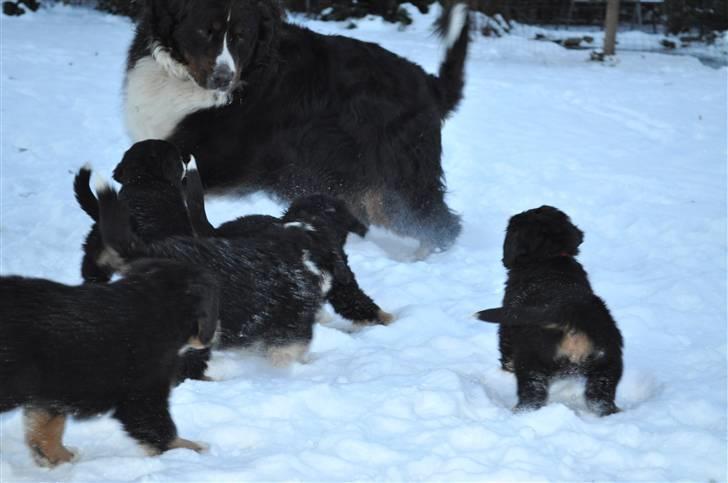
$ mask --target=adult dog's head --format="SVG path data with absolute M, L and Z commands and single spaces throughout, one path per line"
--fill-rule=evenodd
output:
M 305 222 L 317 228 L 325 227 L 331 230 L 343 245 L 349 232 L 363 237 L 367 234 L 368 228 L 356 218 L 342 200 L 330 196 L 318 194 L 295 199 L 282 218 L 284 222 Z
M 267 63 L 275 45 L 283 11 L 276 0 L 147 0 L 142 23 L 150 33 L 150 48 L 154 57 L 170 74 L 182 79 L 190 78 L 203 89 L 229 92 L 242 82 L 257 68 Z
M 174 186 L 180 187 L 184 172 L 183 161 L 179 152 L 173 144 L 162 140 L 147 140 L 136 143 L 126 151 L 121 161 L 114 170 L 113 175 L 114 180 L 123 185 L 127 184 L 133 181 L 146 180 L 166 181 Z
M 551 206 L 541 206 L 540 208 L 532 209 L 511 217 L 508 226 L 504 246 L 503 264 L 508 268 L 512 268 L 517 265 L 537 262 L 560 256 L 574 256 L 578 254 L 578 247 L 583 241 L 583 232 L 573 224 L 565 213 Z

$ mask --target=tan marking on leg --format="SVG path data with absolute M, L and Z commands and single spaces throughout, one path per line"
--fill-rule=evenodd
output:
M 376 319 L 374 320 L 352 321 L 355 325 L 362 326 L 383 325 L 385 326 L 390 324 L 394 319 L 393 315 L 383 311 L 379 310 L 378 314 Z
M 300 362 L 305 362 L 305 356 L 309 349 L 309 343 L 293 343 L 285 346 L 272 346 L 267 349 L 267 357 L 271 364 L 277 367 L 286 367 L 297 361 Z
M 572 330 L 564 334 L 557 351 L 557 357 L 562 357 L 567 358 L 573 363 L 581 363 L 585 361 L 593 351 L 593 344 L 587 335 L 581 332 Z
M 31 409 L 25 408 L 24 413 L 25 440 L 32 452 L 34 458 L 39 465 L 52 467 L 62 463 L 72 461 L 75 455 L 62 445 L 62 438 L 65 427 L 66 416 L 53 414 L 41 409 Z
M 380 191 L 367 191 L 362 198 L 362 200 L 367 217 L 370 224 L 382 226 L 389 226 L 390 222 L 389 217 L 386 215 L 384 207 L 384 194 Z
M 200 453 L 208 451 L 209 447 L 205 444 L 192 441 L 181 438 L 178 437 L 171 442 L 168 449 L 176 449 L 180 448 L 193 450 L 194 451 Z

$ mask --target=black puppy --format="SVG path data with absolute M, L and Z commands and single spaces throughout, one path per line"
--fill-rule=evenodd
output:
M 202 348 L 210 345 L 218 325 L 218 288 L 215 278 L 203 270 L 193 266 L 165 260 L 141 260 L 124 268 L 125 278 L 110 284 L 92 284 L 69 286 L 46 280 L 13 276 L 0 277 L 0 412 L 23 407 L 26 441 L 38 463 L 51 466 L 72 460 L 74 456 L 61 442 L 67 416 L 84 418 L 110 411 L 122 424 L 125 430 L 151 453 L 156 454 L 173 448 L 204 449 L 201 445 L 179 438 L 168 407 L 171 384 L 178 369 L 180 351 L 186 346 Z
M 216 276 L 221 288 L 220 315 L 221 322 L 220 347 L 224 348 L 233 346 L 260 348 L 275 365 L 283 365 L 304 358 L 313 336 L 313 326 L 331 285 L 331 274 L 327 265 L 318 263 L 313 254 L 290 239 L 296 234 L 289 230 L 282 230 L 274 236 L 245 239 L 200 238 L 175 236 L 158 241 L 146 243 L 135 236 L 129 225 L 128 211 L 113 189 L 104 184 L 97 192 L 99 201 L 100 229 L 105 248 L 98 260 L 101 265 L 115 269 L 127 262 L 141 257 L 163 258 L 205 266 Z M 209 353 L 186 360 L 181 377 L 203 379 Z
M 615 404 L 616 388 L 622 374 L 622 336 L 604 302 L 593 293 L 586 273 L 575 257 L 583 240 L 583 232 L 573 225 L 567 215 L 554 207 L 544 206 L 515 215 L 510 219 L 504 244 L 503 264 L 509 271 L 502 308 L 481 311 L 477 315 L 481 320 L 499 323 L 499 345 L 503 370 L 516 372 L 518 388 L 518 410 L 539 408 L 546 403 L 550 381 L 556 376 L 564 374 L 578 374 L 586 376 L 586 400 L 590 409 L 603 416 L 620 411 Z
M 142 240 L 151 241 L 174 235 L 192 235 L 192 230 L 181 193 L 182 181 L 184 173 L 183 161 L 177 148 L 169 142 L 157 140 L 147 140 L 135 144 L 126 152 L 114 171 L 113 178 L 122 185 L 120 196 L 128 204 L 132 220 L 132 229 Z M 98 265 L 96 261 L 103 248 L 98 229 L 94 223 L 83 245 L 84 253 L 81 270 L 83 279 L 87 282 L 107 282 L 111 276 L 111 271 Z M 97 201 L 89 187 L 91 171 L 88 167 L 83 167 L 74 179 L 74 192 L 79 205 L 94 221 L 98 222 L 98 208 Z
M 309 251 L 316 260 L 333 275 L 332 286 L 326 297 L 338 314 L 358 325 L 389 324 L 393 319 L 392 315 L 384 311 L 359 287 L 354 274 L 350 269 L 344 247 L 349 232 L 364 237 L 369 229 L 353 215 L 343 201 L 326 195 L 314 195 L 296 198 L 281 218 L 264 215 L 243 216 L 214 228 L 208 220 L 204 204 L 204 194 L 200 176 L 193 158 L 189 164 L 184 191 L 191 223 L 199 235 L 223 238 L 247 238 L 257 236 L 276 236 L 275 231 L 284 230 L 296 232 L 286 235 L 292 240 L 298 241 L 301 248 Z

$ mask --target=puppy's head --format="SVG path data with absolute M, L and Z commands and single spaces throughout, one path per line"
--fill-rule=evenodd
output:
M 283 217 L 283 222 L 291 222 L 298 221 L 310 224 L 316 228 L 325 227 L 333 231 L 342 243 L 346 240 L 348 233 L 354 233 L 363 238 L 369 229 L 356 218 L 342 200 L 329 196 L 319 194 L 296 199 L 291 205 Z
M 113 175 L 114 180 L 124 185 L 134 180 L 148 180 L 165 181 L 180 188 L 184 172 L 183 160 L 177 148 L 169 142 L 161 140 L 147 140 L 136 143 L 126 151 L 121 161 L 114 170 Z
M 178 76 L 180 68 L 202 88 L 230 93 L 267 56 L 271 56 L 282 18 L 283 11 L 276 0 L 148 0 L 146 18 L 151 27 L 154 40 L 152 47 L 154 58 L 169 71 Z
M 556 208 L 549 206 L 542 207 L 526 211 L 512 217 L 509 222 L 504 243 L 503 263 L 508 269 L 520 264 L 537 262 L 560 256 L 574 256 L 578 254 L 578 248 L 583 241 L 583 232 L 572 223 L 567 215 Z

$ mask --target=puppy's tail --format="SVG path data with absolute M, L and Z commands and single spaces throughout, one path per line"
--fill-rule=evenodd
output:
M 208 220 L 205 209 L 204 190 L 194 156 L 192 156 L 190 161 L 187 166 L 186 183 L 184 189 L 185 200 L 187 207 L 189 220 L 195 232 L 198 236 L 209 237 L 214 236 L 216 231 L 212 224 Z
M 476 313 L 475 317 L 482 321 L 486 322 L 512 326 L 531 326 L 540 327 L 555 326 L 552 328 L 560 328 L 566 325 L 563 321 L 558 321 L 558 317 L 548 308 L 538 307 L 500 307 L 483 310 Z
M 439 94 L 441 119 L 446 119 L 457 107 L 463 96 L 464 78 L 464 68 L 469 40 L 469 12 L 465 3 L 454 3 L 444 8 L 443 13 L 436 23 L 436 30 L 443 40 L 447 51 L 445 58 L 440 66 L 438 76 L 435 80 L 435 90 Z
M 91 190 L 89 185 L 92 171 L 89 165 L 85 165 L 78 172 L 74 179 L 74 191 L 75 197 L 79 205 L 94 221 L 98 221 L 99 215 L 98 201 Z
M 132 232 L 129 213 L 125 204 L 118 198 L 118 194 L 107 182 L 102 180 L 96 185 L 96 192 L 98 197 L 99 219 L 98 223 L 104 248 L 97 261 L 101 266 L 107 266 L 120 271 L 125 272 L 128 267 L 127 259 L 136 251 L 137 241 Z

